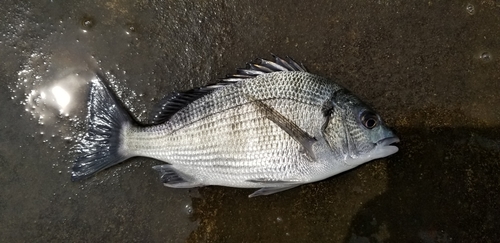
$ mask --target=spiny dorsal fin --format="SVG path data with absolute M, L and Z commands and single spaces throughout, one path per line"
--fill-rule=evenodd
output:
M 196 88 L 182 92 L 174 92 L 166 96 L 158 102 L 151 113 L 151 120 L 150 118 L 152 124 L 159 124 L 163 123 L 167 121 L 176 113 L 194 101 L 224 86 L 229 85 L 235 83 L 235 81 L 224 81 L 224 80 L 218 83 Z
M 246 68 L 238 69 L 236 74 L 230 75 L 221 80 L 232 82 L 238 82 L 242 80 L 255 77 L 263 74 L 275 72 L 286 71 L 296 71 L 307 72 L 307 69 L 303 65 L 298 63 L 291 58 L 287 56 L 288 61 L 285 60 L 273 54 L 275 60 L 271 61 L 263 59 L 257 59 L 256 62 L 248 63 Z
M 307 72 L 306 68 L 303 65 L 296 62 L 291 58 L 287 56 L 288 61 L 284 60 L 277 56 L 273 55 L 275 60 L 271 61 L 263 59 L 257 59 L 256 62 L 248 63 L 246 68 L 238 69 L 236 73 L 237 74 L 229 75 L 225 78 L 221 79 L 219 83 L 209 85 L 192 89 L 184 92 L 175 92 L 166 96 L 156 105 L 151 114 L 151 124 L 160 124 L 167 121 L 176 113 L 194 101 L 222 87 L 255 77 L 263 74 L 275 72 L 288 71 L 296 71 Z

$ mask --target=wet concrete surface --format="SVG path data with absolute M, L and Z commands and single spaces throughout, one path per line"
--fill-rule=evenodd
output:
M 198 1 L 140 1 L 120 0 L 98 1 L 21 1 L 5 0 L 0 8 L 0 85 L 0 226 L 0 239 L 6 242 L 45 241 L 60 242 L 86 242 L 105 241 L 128 242 L 481 242 L 500 242 L 499 184 L 500 126 L 500 1 L 293 1 Z M 138 158 L 103 172 L 89 180 L 79 183 L 70 182 L 71 146 L 84 128 L 86 87 L 94 72 L 103 73 L 117 94 L 140 121 L 146 121 L 152 106 L 167 93 L 211 83 L 258 57 L 270 57 L 270 53 L 291 56 L 305 64 L 311 72 L 332 78 L 352 91 L 378 110 L 401 138 L 400 151 L 389 158 L 375 161 L 327 180 L 266 197 L 246 198 L 254 190 L 214 187 L 189 190 L 163 188 L 151 166 L 160 162 Z

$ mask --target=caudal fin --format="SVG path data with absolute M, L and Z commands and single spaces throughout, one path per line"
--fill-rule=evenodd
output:
M 132 125 L 134 121 L 132 118 L 108 87 L 102 82 L 100 77 L 96 77 L 91 82 L 88 104 L 88 110 L 87 117 L 88 129 L 86 133 L 75 147 L 76 159 L 72 171 L 72 180 L 76 181 L 88 178 L 99 171 L 122 162 L 130 157 L 122 147 L 122 138 L 123 130 Z

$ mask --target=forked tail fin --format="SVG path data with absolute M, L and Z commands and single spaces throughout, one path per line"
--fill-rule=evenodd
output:
M 88 178 L 97 172 L 104 169 L 117 164 L 131 157 L 123 147 L 123 131 L 135 123 L 133 119 L 121 103 L 106 85 L 102 81 L 98 75 L 91 83 L 88 102 L 87 125 L 87 132 L 75 147 L 76 159 L 72 171 L 72 180 L 76 181 Z

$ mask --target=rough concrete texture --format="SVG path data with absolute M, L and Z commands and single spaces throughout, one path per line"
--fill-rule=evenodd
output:
M 500 238 L 499 184 L 500 154 L 500 1 L 423 1 L 353 0 L 325 1 L 209 1 L 108 0 L 66 1 L 53 0 L 25 1 L 4 0 L 0 8 L 0 146 L 0 238 L 2 242 L 337 242 L 498 242 Z M 330 179 L 266 197 L 246 198 L 254 190 L 217 187 L 189 190 L 164 188 L 158 181 L 158 176 L 150 167 L 161 162 L 137 158 L 101 173 L 89 180 L 79 183 L 70 182 L 71 145 L 84 128 L 85 99 L 88 82 L 96 71 L 104 73 L 114 90 L 139 120 L 145 121 L 154 103 L 170 92 L 212 83 L 257 57 L 270 57 L 270 53 L 289 55 L 302 62 L 314 73 L 329 77 L 349 89 L 377 109 L 401 138 L 400 151 L 389 158 L 375 161 Z

